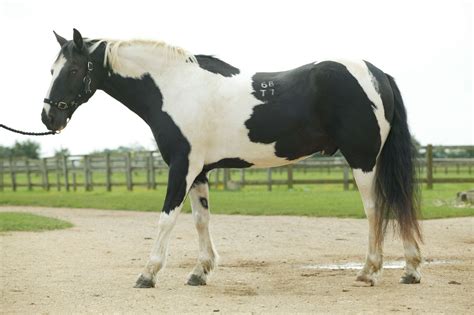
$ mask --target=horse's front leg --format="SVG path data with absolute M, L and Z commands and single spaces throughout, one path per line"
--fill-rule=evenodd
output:
M 168 179 L 168 186 L 163 208 L 160 217 L 158 225 L 158 234 L 157 239 L 151 251 L 149 260 L 136 282 L 135 288 L 147 288 L 154 287 L 156 280 L 156 275 L 165 265 L 169 240 L 171 232 L 174 227 L 188 191 L 202 167 L 191 167 L 184 158 L 182 161 L 171 161 Z
M 199 253 L 198 260 L 196 265 L 188 277 L 187 284 L 192 285 L 205 285 L 207 281 L 207 277 L 210 273 L 217 265 L 218 256 L 213 244 L 209 229 L 210 212 L 209 207 L 209 186 L 207 177 L 205 173 L 201 173 L 196 179 L 190 190 L 189 195 L 191 203 L 193 216 L 199 239 Z

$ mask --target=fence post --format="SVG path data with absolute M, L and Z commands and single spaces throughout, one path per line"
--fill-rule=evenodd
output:
M 224 170 L 223 168 L 224 175 L 223 173 L 223 178 L 224 190 L 227 190 L 228 188 L 229 173 L 229 169 L 225 168 Z
M 76 172 L 76 166 L 75 164 L 76 160 L 71 160 L 71 164 L 72 178 L 72 185 L 73 191 L 76 191 L 77 189 Z
M 292 189 L 293 187 L 293 165 L 291 164 L 290 163 L 287 167 L 287 175 L 288 189 Z
M 2 160 L 4 159 L 0 160 L 0 191 L 4 191 L 4 160 Z
M 349 190 L 349 168 L 346 164 L 343 168 L 343 188 L 345 191 Z
M 127 152 L 125 156 L 125 160 L 126 168 L 125 166 L 126 178 L 126 183 L 127 189 L 128 191 L 132 191 L 133 187 L 132 182 L 132 176 L 131 157 L 131 153 L 129 152 Z
M 240 171 L 240 175 L 241 179 L 240 180 L 242 189 L 244 187 L 245 183 L 245 168 L 243 168 Z
M 32 190 L 32 186 L 31 177 L 30 171 L 29 162 L 28 158 L 25 158 L 26 178 L 27 176 L 27 188 L 30 192 Z
M 145 164 L 146 182 L 146 186 L 149 191 L 151 188 L 151 176 L 150 165 L 151 163 L 150 158 L 148 153 L 145 158 Z
M 49 184 L 49 177 L 47 163 L 47 158 L 43 158 L 42 161 L 42 167 L 43 185 L 43 189 L 47 191 L 51 190 L 50 189 Z
M 150 188 L 154 190 L 156 189 L 156 184 L 155 171 L 154 162 L 153 151 L 150 151 L 148 156 L 149 162 L 148 166 L 149 168 L 150 184 Z
M 65 155 L 63 155 L 63 172 L 65 187 L 66 191 L 68 191 L 70 190 L 69 183 L 69 172 L 67 164 L 68 160 L 67 156 Z
M 84 155 L 83 158 L 84 176 L 84 187 L 85 191 L 89 191 L 90 190 L 89 185 L 89 157 L 88 155 Z
M 56 168 L 56 183 L 57 191 L 59 191 L 61 190 L 60 175 L 60 161 L 59 156 L 56 156 L 56 160 L 55 158 L 56 164 L 55 162 Z
M 430 144 L 429 144 L 426 149 L 426 162 L 427 168 L 426 166 L 427 172 L 427 189 L 433 189 L 433 146 Z
M 112 176 L 111 169 L 110 152 L 107 152 L 106 155 L 106 190 L 110 192 L 112 187 L 111 180 L 111 174 Z
M 77 191 L 77 185 L 76 176 L 76 172 L 73 172 L 72 175 L 72 181 L 73 191 Z
M 219 174 L 220 170 L 219 168 L 215 170 L 215 188 L 218 189 L 219 187 Z
M 268 168 L 267 171 L 268 188 L 268 191 L 272 191 L 272 168 Z
M 12 186 L 13 191 L 16 191 L 16 176 L 15 167 L 13 161 L 14 160 L 10 157 L 9 159 L 10 173 L 11 178 Z

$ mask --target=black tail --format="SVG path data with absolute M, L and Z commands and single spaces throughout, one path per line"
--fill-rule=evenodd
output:
M 419 189 L 416 179 L 417 173 L 417 169 L 415 165 L 415 157 L 416 151 L 412 143 L 411 137 L 408 126 L 406 112 L 400 92 L 392 76 L 387 75 L 394 95 L 394 113 L 390 131 L 379 157 L 377 165 L 377 174 L 375 191 L 376 195 L 376 208 L 378 212 L 377 221 L 376 239 L 381 242 L 390 219 L 394 219 L 398 225 L 398 229 L 403 239 L 417 241 L 422 241 L 422 234 L 418 223 L 419 211 Z

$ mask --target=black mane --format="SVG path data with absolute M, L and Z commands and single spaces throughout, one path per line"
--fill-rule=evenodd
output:
M 225 62 L 219 59 L 209 55 L 195 55 L 195 57 L 198 62 L 199 66 L 203 69 L 216 74 L 219 74 L 225 77 L 230 77 L 239 74 L 240 70 Z

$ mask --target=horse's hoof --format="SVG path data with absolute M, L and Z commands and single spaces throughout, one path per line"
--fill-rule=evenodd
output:
M 374 278 L 373 278 L 367 274 L 361 274 L 357 276 L 356 281 L 359 281 L 364 282 L 368 284 L 372 287 L 374 286 L 376 282 Z
M 193 286 L 197 286 L 206 285 L 206 280 L 199 276 L 194 274 L 192 274 L 189 278 L 187 282 L 187 284 Z
M 415 284 L 420 283 L 421 279 L 421 277 L 413 275 L 414 274 L 405 274 L 400 278 L 399 282 L 403 284 Z
M 377 272 L 369 272 L 362 270 L 361 270 L 357 276 L 356 281 L 359 281 L 364 282 L 368 284 L 372 287 L 378 283 L 378 276 L 380 276 L 381 270 L 380 270 Z
M 151 279 L 147 278 L 142 275 L 140 275 L 135 284 L 134 288 L 152 288 L 155 286 L 155 282 Z

